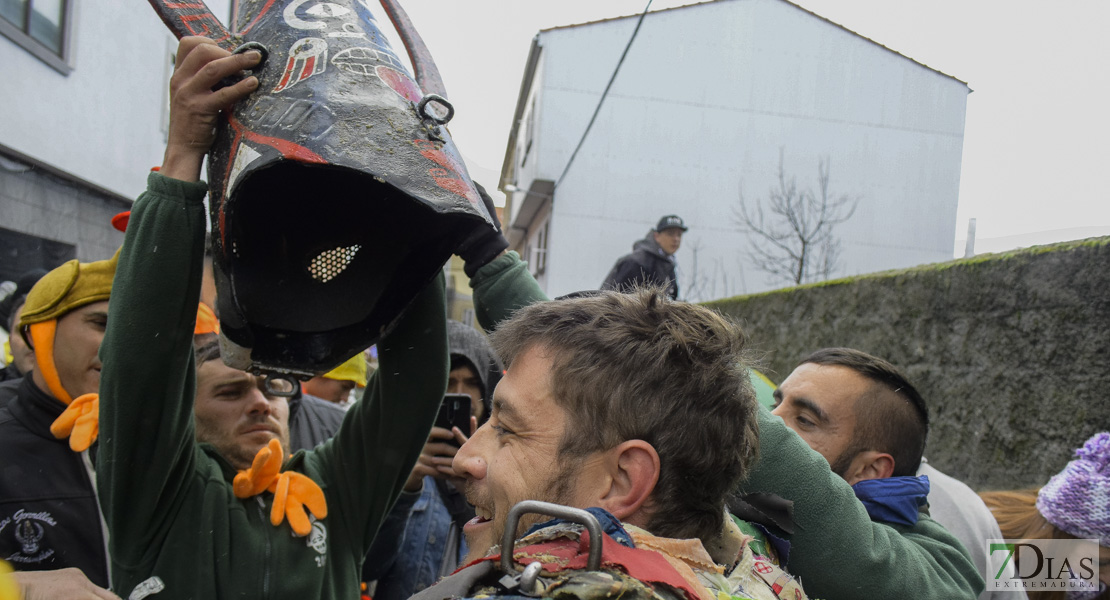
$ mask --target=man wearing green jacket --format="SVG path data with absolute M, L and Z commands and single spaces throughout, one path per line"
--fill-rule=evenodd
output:
M 195 442 L 194 403 L 196 384 L 193 332 L 201 281 L 206 216 L 202 202 L 207 187 L 197 180 L 218 111 L 250 93 L 258 84 L 253 76 L 214 92 L 215 83 L 258 62 L 257 52 L 232 55 L 204 38 L 185 38 L 180 45 L 171 90 L 171 126 L 162 170 L 150 176 L 147 190 L 134 204 L 113 288 L 112 323 L 104 337 L 97 480 L 108 527 L 114 587 L 124 596 L 138 600 L 156 593 L 158 598 L 296 598 L 347 599 L 359 597 L 359 566 L 381 523 L 401 491 L 425 441 L 447 385 L 448 365 L 444 286 L 440 276 L 415 298 L 404 317 L 379 343 L 380 369 L 369 383 L 364 400 L 351 409 L 334 439 L 313 451 L 297 453 L 286 462 L 279 446 L 236 479 L 236 468 L 213 446 Z M 273 432 L 261 430 L 244 435 L 271 436 Z
M 826 460 L 763 406 L 758 411 L 759 458 L 738 493 L 758 492 L 775 494 L 793 502 L 794 534 L 789 534 L 771 526 L 771 532 L 791 542 L 787 569 L 801 580 L 809 597 L 833 600 L 867 598 L 974 599 L 983 588 L 983 580 L 958 540 L 931 518 L 922 515 L 913 527 L 873 523 L 847 483 L 830 469 Z M 488 264 L 471 279 L 477 316 L 484 329 L 493 330 L 499 322 L 509 317 L 516 308 L 547 299 L 515 253 L 509 253 Z

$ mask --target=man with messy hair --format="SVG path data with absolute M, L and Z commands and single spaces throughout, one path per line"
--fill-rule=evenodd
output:
M 754 591 L 756 583 L 730 559 L 752 568 L 734 545 L 736 520 L 718 509 L 726 494 L 777 496 L 791 508 L 789 519 L 772 518 L 759 521 L 769 535 L 767 546 L 748 541 L 743 546 L 771 552 L 777 545 L 783 565 L 805 581 L 808 594 L 832 600 L 863 597 L 974 598 L 983 587 L 982 577 L 957 539 L 925 515 L 909 527 L 872 522 L 846 482 L 830 470 L 827 462 L 767 409 L 753 407 L 755 422 L 724 413 L 706 420 L 699 396 L 719 370 L 682 365 L 697 355 L 701 364 L 734 366 L 739 357 L 722 339 L 740 336 L 732 327 L 676 326 L 670 322 L 693 307 L 665 302 L 656 291 L 630 298 L 634 311 L 613 296 L 561 300 L 529 307 L 544 300 L 520 258 L 510 252 L 496 259 L 471 279 L 477 316 L 508 362 L 507 374 L 495 392 L 493 416 L 459 451 L 453 466 L 467 481 L 467 493 L 480 515 L 465 528 L 476 563 L 417 596 L 422 600 L 471 591 L 463 581 L 484 581 L 476 569 L 487 568 L 498 558 L 509 507 L 520 499 L 556 501 L 578 508 L 603 510 L 616 519 L 601 518 L 618 544 L 680 552 L 667 558 L 696 598 L 704 589 L 734 592 L 743 578 Z M 528 562 L 528 556 L 545 556 L 561 525 L 516 528 L 515 561 Z M 739 438 L 754 438 L 758 430 L 758 459 L 747 469 L 744 452 L 714 446 L 722 427 Z M 759 559 L 758 578 L 768 573 L 780 594 L 795 582 L 769 560 Z M 696 471 L 720 452 L 735 462 L 721 472 Z M 668 445 L 677 438 L 706 454 L 676 452 Z M 609 346 L 604 354 L 590 350 L 595 343 Z M 516 313 L 504 306 L 528 306 Z M 584 552 L 585 544 L 565 552 Z M 749 389 L 738 382 L 730 390 Z M 655 322 L 650 315 L 667 315 Z
M 548 556 L 581 554 L 581 530 L 534 513 L 521 519 L 517 532 L 536 524 L 517 544 L 514 559 L 526 564 L 537 560 L 545 564 L 541 579 L 544 586 L 578 586 L 600 594 L 611 584 L 624 593 L 635 593 L 646 583 L 658 594 L 680 589 L 687 597 L 802 597 L 801 586 L 766 556 L 758 555 L 726 512 L 726 497 L 747 474 L 757 455 L 756 401 L 744 361 L 744 337 L 739 329 L 708 308 L 667 300 L 660 289 L 647 289 L 624 294 L 614 292 L 534 304 L 519 311 L 493 334 L 492 343 L 509 368 L 494 393 L 492 416 L 455 455 L 454 468 L 466 479 L 465 494 L 479 515 L 464 528 L 471 551 L 468 561 L 480 561 L 451 578 L 472 578 L 490 567 L 489 549 L 501 542 L 510 508 L 523 500 L 539 500 L 592 511 L 605 528 L 604 551 L 616 554 L 605 562 L 605 584 L 567 564 L 549 564 Z

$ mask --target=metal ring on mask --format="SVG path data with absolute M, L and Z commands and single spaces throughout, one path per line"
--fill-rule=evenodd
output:
M 257 76 L 267 61 L 269 53 L 268 49 L 261 43 L 252 41 L 244 43 L 232 51 L 232 54 L 240 54 L 252 50 L 257 51 L 262 55 L 259 61 L 254 67 L 244 70 L 251 74 Z M 242 80 L 240 73 L 223 78 L 213 89 L 215 91 L 233 85 Z
M 278 396 L 287 398 L 295 396 L 299 388 L 299 384 L 297 380 L 291 376 L 287 375 L 270 373 L 263 375 L 264 392 L 268 395 Z M 288 384 L 288 389 L 276 387 L 276 382 L 284 382 Z
M 587 563 L 587 570 L 596 571 L 600 569 L 602 554 L 603 536 L 600 524 L 596 517 L 587 511 L 552 503 L 530 500 L 526 500 L 515 504 L 508 514 L 502 540 L 500 564 L 502 571 L 509 573 L 516 572 L 513 563 L 513 551 L 515 534 L 521 515 L 534 513 L 564 519 L 585 526 L 590 536 L 590 545 Z
M 440 95 L 434 94 L 426 94 L 418 103 L 416 109 L 418 114 L 422 119 L 431 120 L 440 125 L 446 125 L 453 117 L 454 113 L 454 109 L 452 104 Z M 442 117 L 437 116 L 427 110 L 427 105 L 431 102 L 435 102 L 441 105 L 447 110 L 447 114 Z

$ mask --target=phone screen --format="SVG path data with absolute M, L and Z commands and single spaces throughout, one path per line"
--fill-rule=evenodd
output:
M 461 394 L 447 393 L 444 398 L 435 422 L 435 426 L 450 430 L 453 427 L 457 427 L 465 434 L 470 435 L 471 399 L 468 394 Z M 452 439 L 448 442 L 458 447 L 458 440 Z

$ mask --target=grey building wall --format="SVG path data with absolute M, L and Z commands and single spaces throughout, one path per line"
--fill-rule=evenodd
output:
M 787 178 L 796 178 L 799 190 L 816 187 L 818 161 L 829 158 L 830 192 L 859 198 L 855 216 L 834 229 L 843 249 L 836 277 L 937 262 L 952 258 L 968 84 L 932 69 L 783 0 L 722 0 L 651 12 L 646 17 L 583 144 L 578 145 L 639 19 L 621 18 L 540 31 L 532 49 L 535 67 L 514 117 L 521 119 L 503 177 L 520 189 L 534 192 L 538 181 L 556 182 L 549 226 L 526 220 L 531 211 L 515 209 L 538 198 L 518 192 L 513 195 L 511 231 L 527 230 L 526 250 L 547 244 L 546 271 L 540 285 L 552 296 L 599 286 L 611 266 L 665 214 L 680 214 L 690 228 L 677 255 L 681 296 L 694 302 L 780 287 L 746 260 L 749 236 L 739 230 L 733 213 L 742 194 L 752 204 L 776 185 L 780 153 Z
M 1041 486 L 1070 460 L 1073 450 L 1096 432 L 1110 429 L 1110 402 L 1105 401 L 1110 382 L 1110 236 L 840 280 L 711 302 L 710 306 L 739 320 L 757 348 L 766 352 L 767 376 L 780 383 L 806 354 L 828 345 L 853 347 L 887 359 L 904 370 L 929 404 L 932 426 L 926 452 L 931 464 L 979 490 Z
M 85 262 L 109 258 L 122 243 L 123 234 L 112 227 L 110 220 L 115 214 L 129 209 L 129 202 L 120 198 L 50 173 L 43 169 L 5 158 L 0 165 L 0 227 L 45 239 L 76 245 L 76 258 Z

